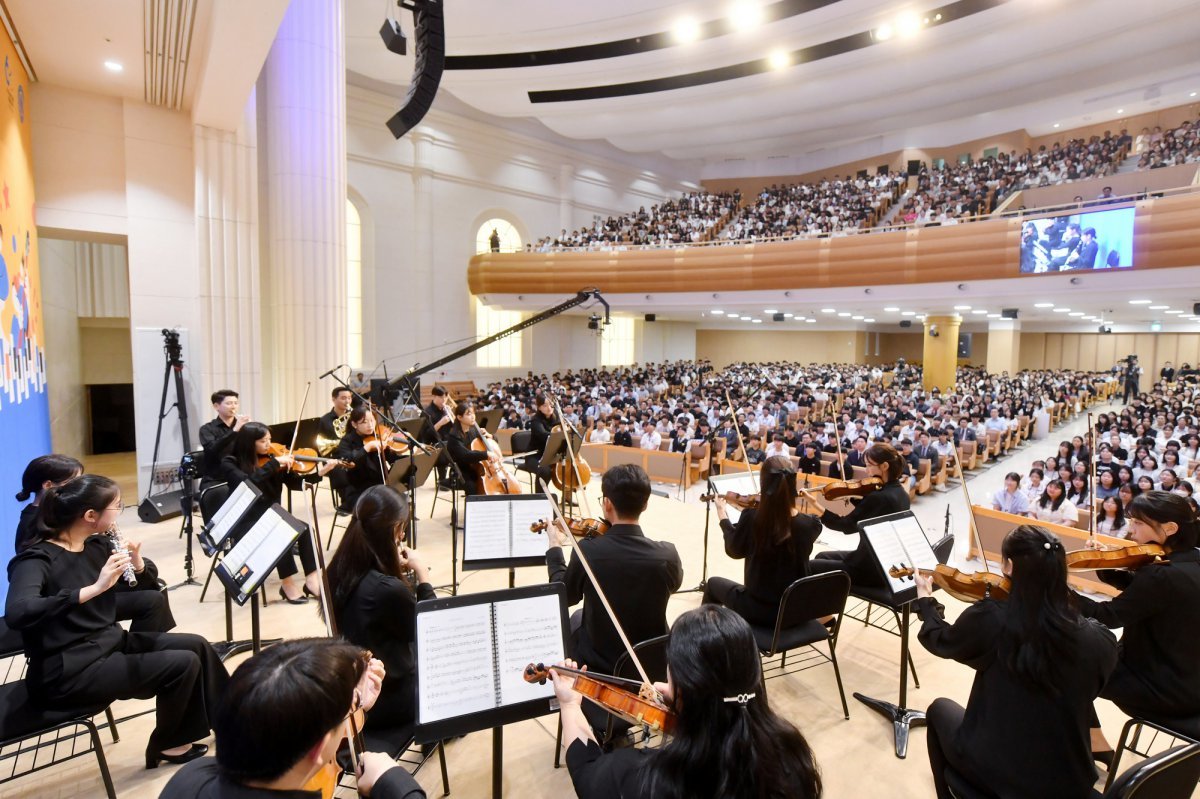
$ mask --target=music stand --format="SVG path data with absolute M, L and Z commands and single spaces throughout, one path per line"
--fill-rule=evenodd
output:
M 430 452 L 426 453 L 410 448 L 409 453 L 394 461 L 388 474 L 386 484 L 403 493 L 408 493 L 412 515 L 412 521 L 410 529 L 410 540 L 413 548 L 417 548 L 417 532 L 415 508 L 415 489 L 425 483 L 442 453 L 442 446 L 432 446 Z
M 546 446 L 538 465 L 538 471 L 547 470 L 542 473 L 553 473 L 557 464 L 569 457 L 566 444 L 567 440 L 561 425 L 555 427 L 548 438 Z M 572 427 L 570 430 L 572 450 L 578 455 L 583 444 L 582 435 Z M 568 492 L 564 490 L 559 501 L 561 513 L 565 516 L 571 516 Z
M 476 410 L 476 425 L 494 436 L 503 417 L 504 413 L 502 409 L 490 409 L 488 410 Z

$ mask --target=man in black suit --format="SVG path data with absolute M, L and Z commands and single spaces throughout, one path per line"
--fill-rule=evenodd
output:
M 1098 244 L 1096 240 L 1096 230 L 1090 226 L 1082 231 L 1080 242 L 1068 260 L 1067 267 L 1071 269 L 1093 269 L 1098 255 Z
M 420 442 L 431 445 L 441 445 L 445 436 L 449 431 L 452 420 L 446 408 L 447 398 L 447 393 L 445 389 L 435 385 L 431 391 L 432 398 L 430 404 L 424 408 L 423 413 L 428 423 L 422 429 Z M 449 489 L 450 485 L 447 480 L 447 472 L 450 462 L 447 452 L 444 448 L 435 466 L 440 487 Z
M 650 497 L 651 483 L 645 471 L 635 464 L 620 464 L 606 470 L 602 478 L 603 516 L 613 524 L 604 536 L 576 541 L 575 546 L 584 549 L 588 561 L 623 630 L 633 645 L 669 632 L 665 611 L 669 596 L 681 586 L 683 575 L 682 563 L 674 544 L 647 539 L 638 523 Z M 558 542 L 546 552 L 549 581 L 565 583 L 568 605 L 583 603 L 583 608 L 571 616 L 572 631 L 568 655 L 595 672 L 611 674 L 617 660 L 625 649 L 577 555 L 566 563 L 562 547 L 569 539 L 558 527 L 551 527 L 557 531 Z
M 852 475 L 851 467 L 858 467 L 867 468 L 865 453 L 867 449 L 868 441 L 865 436 L 860 436 L 855 439 L 852 449 L 847 453 L 846 461 L 847 471 Z
M 229 389 L 215 391 L 211 396 L 212 405 L 217 417 L 201 426 L 199 430 L 199 438 L 204 454 L 202 470 L 201 492 L 209 486 L 223 481 L 220 469 L 221 459 L 231 452 L 235 433 L 250 420 L 249 416 L 239 414 L 239 393 Z
M 912 448 L 918 459 L 926 459 L 930 460 L 930 475 L 937 474 L 940 464 L 940 457 L 938 451 L 932 444 L 930 434 L 926 431 L 920 434 L 918 444 Z

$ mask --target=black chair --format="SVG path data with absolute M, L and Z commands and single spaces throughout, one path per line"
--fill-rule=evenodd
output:
M 1105 788 L 1103 799 L 1190 799 L 1194 794 L 1200 775 L 1200 744 L 1192 744 L 1175 747 L 1151 757 L 1121 774 Z
M 521 430 L 513 433 L 510 444 L 511 450 L 514 454 L 530 451 L 532 433 L 528 430 Z M 530 475 L 530 492 L 536 491 L 535 481 L 536 475 L 536 469 L 531 469 L 526 467 L 526 461 L 522 460 L 516 467 L 519 471 L 523 471 Z
M 116 793 L 100 739 L 99 729 L 92 717 L 103 713 L 106 717 L 113 743 L 120 742 L 117 727 L 109 707 L 97 706 L 71 711 L 38 710 L 31 704 L 24 676 L 25 662 L 21 646 L 12 636 L 12 631 L 0 620 L 1 658 L 10 660 L 4 684 L 0 685 L 0 763 L 7 761 L 11 765 L 0 776 L 0 785 L 78 757 L 95 754 L 108 799 L 116 799 Z M 15 681 L 9 681 L 15 667 L 17 672 Z M 41 755 L 47 750 L 50 756 L 42 760 Z M 81 737 L 86 742 L 80 747 Z
M 414 725 L 407 725 L 401 728 L 377 730 L 363 730 L 362 737 L 365 751 L 384 753 L 400 763 L 413 767 L 410 773 L 415 775 L 435 753 L 438 755 L 443 785 L 443 796 L 448 796 L 450 792 L 444 745 L 445 741 L 439 741 L 431 746 L 420 747 L 411 757 L 406 758 L 414 744 Z M 343 771 L 339 778 L 339 788 L 343 777 L 353 772 L 349 753 L 344 744 L 338 753 L 337 760 Z M 357 787 L 352 781 L 347 787 Z
M 808 576 L 794 581 L 783 594 L 774 627 L 750 624 L 763 660 L 763 680 L 798 672 L 830 662 L 833 667 L 845 718 L 849 719 L 848 707 L 836 654 L 836 645 L 850 588 L 850 577 L 841 570 Z M 787 665 L 787 652 L 805 647 L 813 654 L 793 663 L 791 669 Z M 836 616 L 833 629 L 818 620 L 827 616 Z M 825 655 L 814 645 L 824 641 L 828 646 L 829 654 Z M 778 664 L 768 666 L 767 660 L 779 656 Z
M 343 530 L 348 527 L 349 520 L 353 515 L 353 508 L 344 507 L 344 501 L 339 487 L 334 486 L 334 481 L 330 480 L 330 493 L 334 511 L 334 517 L 331 524 L 327 541 L 325 547 L 326 552 L 330 549 L 334 535 L 339 526 L 339 521 L 345 521 L 340 525 Z M 314 510 L 314 519 L 317 517 Z
M 1119 708 L 1131 716 L 1124 726 L 1114 755 L 1105 790 L 1113 784 L 1120 765 L 1123 754 L 1128 751 L 1144 758 L 1151 758 L 1153 753 L 1164 746 L 1173 746 L 1180 741 L 1193 744 L 1200 743 L 1200 716 L 1179 718 L 1160 717 L 1152 719 L 1138 716 L 1126 708 Z M 1142 737 L 1149 730 L 1149 739 L 1143 743 Z M 1159 746 L 1159 740 L 1165 740 L 1170 742 Z

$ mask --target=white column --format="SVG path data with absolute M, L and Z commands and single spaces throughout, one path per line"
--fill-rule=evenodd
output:
M 434 263 L 434 183 L 435 177 L 433 152 L 435 140 L 428 132 L 417 130 L 408 133 L 413 149 L 413 222 L 412 231 L 413 247 L 409 278 L 414 293 L 411 302 L 405 303 L 406 312 L 413 316 L 411 350 L 424 349 L 437 343 L 433 331 L 436 308 L 444 313 L 456 310 L 443 303 L 437 284 L 438 280 L 461 274 L 462 267 L 448 267 L 439 271 Z M 412 362 L 432 360 L 432 356 L 444 354 L 440 351 L 427 350 L 411 357 Z M 445 330 L 449 320 L 442 318 L 441 329 Z M 410 365 L 402 361 L 395 366 L 406 368 Z
M 559 228 L 564 229 L 569 233 L 574 227 L 573 223 L 574 215 L 574 182 L 575 172 L 573 164 L 562 164 L 559 169 L 558 189 L 559 193 Z
M 273 406 L 259 412 L 268 423 L 296 418 L 306 383 L 347 358 L 345 236 L 346 164 L 345 60 L 342 3 L 338 0 L 292 0 L 263 69 L 263 139 L 267 203 L 265 242 L 268 278 L 264 283 L 264 304 L 271 329 L 263 366 L 274 385 L 263 386 L 274 399 Z M 322 409 L 332 381 L 328 379 L 314 386 L 304 414 L 311 415 Z
M 258 417 L 267 409 L 262 392 L 262 334 L 260 320 L 260 287 L 257 143 L 254 97 L 252 93 L 243 122 L 236 133 L 195 125 L 193 145 L 196 171 L 195 204 L 201 318 L 203 322 L 200 332 L 207 358 L 199 384 L 203 398 L 218 389 L 229 388 L 241 393 L 244 411 Z M 207 420 L 209 409 L 205 404 L 197 413 L 201 420 Z

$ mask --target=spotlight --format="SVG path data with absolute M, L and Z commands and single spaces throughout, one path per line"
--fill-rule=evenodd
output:
M 685 18 L 677 23 L 673 30 L 673 36 L 678 44 L 688 44 L 697 41 L 701 35 L 701 26 L 696 20 L 689 18 Z
M 119 73 L 123 72 L 124 68 L 122 64 L 114 60 L 106 60 L 104 63 L 104 67 L 109 71 L 115 73 Z
M 594 331 L 598 331 L 600 327 L 600 322 L 601 318 L 598 314 L 594 313 L 589 316 L 587 325 L 588 329 Z
M 771 52 L 768 58 L 768 62 L 771 68 L 775 70 L 781 70 L 786 68 L 791 65 L 791 58 L 788 52 L 782 49 L 778 49 Z
M 890 23 L 884 23 L 874 30 L 873 33 L 875 40 L 880 41 L 885 41 L 891 38 L 893 34 L 893 30 Z
M 734 4 L 730 10 L 728 16 L 731 25 L 738 30 L 748 30 L 758 26 L 764 21 L 764 10 L 757 2 L 743 0 Z
M 380 35 L 387 49 L 393 53 L 401 56 L 406 55 L 407 49 L 407 41 L 401 28 L 398 21 L 389 18 L 385 19 L 380 30 Z
M 920 31 L 922 23 L 919 17 L 915 13 L 907 12 L 898 17 L 896 24 L 899 34 L 903 37 L 908 38 L 914 36 Z

